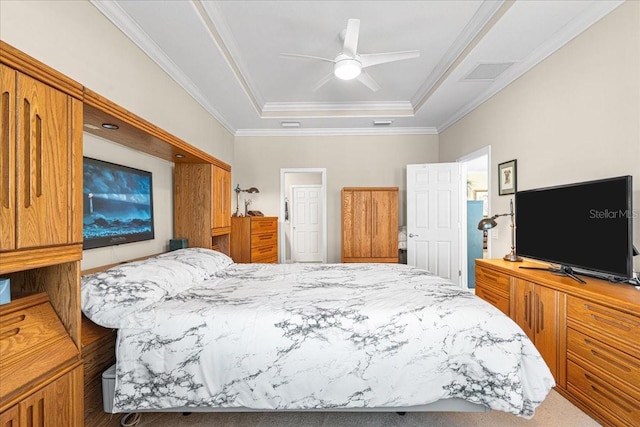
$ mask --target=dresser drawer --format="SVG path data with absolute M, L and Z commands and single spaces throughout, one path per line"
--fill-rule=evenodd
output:
M 623 343 L 628 344 L 623 346 L 623 351 L 632 354 L 637 357 L 640 357 L 640 344 L 638 344 L 638 336 L 640 336 L 640 318 L 632 315 L 602 306 L 598 304 L 583 300 L 569 295 L 567 311 L 568 326 L 581 331 L 588 333 L 588 335 L 594 335 L 585 328 L 589 328 L 596 331 L 595 337 L 600 339 L 606 342 L 610 342 L 610 337 L 615 337 Z
M 610 378 L 606 380 L 586 370 L 579 365 L 569 360 L 567 363 L 567 380 L 569 392 L 581 396 L 583 401 L 589 406 L 598 408 L 598 414 L 605 415 L 616 425 L 622 425 L 615 417 L 616 416 L 623 420 L 625 425 L 638 425 L 638 420 L 640 420 L 640 401 L 637 394 L 627 386 L 617 381 Z
M 262 246 L 273 245 L 277 245 L 277 232 L 273 231 L 275 232 L 270 232 L 255 234 L 252 233 L 251 238 L 251 247 L 256 248 Z
M 567 344 L 568 354 L 570 359 L 578 361 L 576 355 L 586 361 L 586 365 L 592 365 L 628 384 L 640 394 L 640 359 L 634 357 L 626 353 L 620 351 L 602 342 L 587 336 L 568 327 Z
M 503 294 L 508 297 L 510 293 L 510 281 L 509 277 L 493 270 L 482 267 L 483 266 L 476 265 L 476 282 L 481 282 L 482 284 L 493 288 L 494 292 L 498 292 Z
M 278 250 L 277 245 L 268 245 L 264 246 L 258 247 L 251 249 L 251 262 L 277 262 L 277 258 Z
M 268 232 L 277 232 L 277 217 L 252 217 L 251 222 L 251 235 L 256 234 Z
M 508 298 L 485 287 L 482 285 L 480 286 L 476 286 L 475 292 L 477 296 L 488 302 L 500 310 L 508 316 L 510 315 L 509 302 Z

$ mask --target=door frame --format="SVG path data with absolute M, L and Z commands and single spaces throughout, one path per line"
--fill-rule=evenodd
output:
M 278 249 L 279 255 L 279 263 L 286 263 L 286 239 L 285 228 L 286 224 L 284 219 L 285 217 L 285 175 L 288 173 L 317 173 L 321 175 L 321 197 L 323 205 L 322 210 L 322 223 L 321 241 L 322 263 L 327 263 L 328 256 L 327 239 L 327 211 L 326 168 L 280 168 L 280 204 Z
M 491 159 L 491 146 L 489 145 L 457 158 L 456 161 L 462 163 L 460 185 L 461 185 L 460 198 L 460 203 L 461 207 L 465 207 L 467 199 L 467 191 L 466 187 L 467 179 L 467 172 L 466 163 L 480 157 L 487 156 L 487 212 L 491 216 L 491 190 L 492 186 Z M 466 232 L 461 232 L 460 237 L 461 283 L 465 284 L 468 283 L 467 258 L 467 236 Z M 460 218 L 461 224 L 466 226 L 467 222 L 467 212 L 465 208 L 461 208 L 461 216 Z M 487 253 L 489 258 L 491 258 L 491 239 L 487 239 Z

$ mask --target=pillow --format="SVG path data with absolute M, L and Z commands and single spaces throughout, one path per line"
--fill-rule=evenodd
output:
M 91 320 L 100 325 L 113 328 L 130 327 L 152 327 L 155 322 L 149 309 L 165 299 L 202 282 L 207 279 L 204 271 L 194 266 L 170 259 L 160 259 L 156 257 L 141 261 L 133 262 L 114 267 L 108 270 L 83 277 L 81 286 L 82 294 L 82 310 Z
M 182 263 L 193 266 L 199 269 L 204 273 L 206 278 L 211 278 L 218 272 L 232 264 L 233 264 L 233 260 L 228 256 L 220 252 L 204 248 L 185 248 L 162 254 L 156 257 L 160 259 L 173 259 Z
M 100 273 L 84 276 L 82 280 L 82 311 L 94 322 L 102 326 L 112 328 L 152 328 L 155 324 L 154 307 L 165 299 L 199 284 L 215 275 L 215 273 L 233 263 L 230 257 L 218 252 L 201 248 L 189 248 L 171 252 L 144 260 L 123 264 Z

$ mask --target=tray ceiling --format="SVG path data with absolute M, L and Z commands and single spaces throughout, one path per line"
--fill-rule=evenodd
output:
M 146 0 L 90 1 L 231 132 L 236 135 L 423 133 L 441 132 L 617 7 L 622 1 L 394 1 L 150 1 Z M 334 78 L 314 92 L 313 87 L 333 70 L 333 64 L 325 61 L 283 57 L 281 53 L 292 53 L 333 59 L 342 51 L 341 34 L 351 17 L 361 20 L 357 51 L 362 54 L 416 50 L 421 54 L 418 58 L 372 66 L 365 69 L 381 88 L 375 92 L 356 80 L 345 81 Z

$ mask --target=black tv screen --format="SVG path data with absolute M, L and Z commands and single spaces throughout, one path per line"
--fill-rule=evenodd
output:
M 632 277 L 633 246 L 632 239 L 632 176 L 622 176 L 618 177 L 572 184 L 517 192 L 515 196 L 516 212 L 516 248 L 518 255 L 552 263 L 564 267 L 581 269 L 587 274 L 591 273 L 611 279 L 627 279 Z
M 83 249 L 88 249 L 154 239 L 154 234 L 152 183 L 152 173 L 95 159 L 83 157 Z

